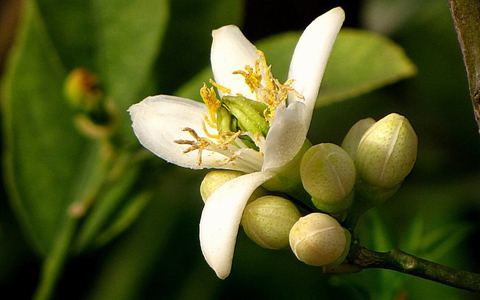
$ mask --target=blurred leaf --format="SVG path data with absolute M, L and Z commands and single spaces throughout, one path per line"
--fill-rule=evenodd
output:
M 210 67 L 204 69 L 196 75 L 190 80 L 186 83 L 180 87 L 180 89 L 175 92 L 175 95 L 186 98 L 194 100 L 201 101 L 200 94 L 200 89 L 202 86 L 203 82 L 208 82 L 209 78 L 214 78 Z
M 405 241 L 404 239 L 403 245 L 405 245 L 403 250 L 407 252 L 413 253 L 417 253 L 421 247 L 423 243 L 424 237 L 424 223 L 423 216 L 418 212 L 412 219 L 409 229 L 405 236 Z
M 94 202 L 90 212 L 87 215 L 77 235 L 77 239 L 74 247 L 76 252 L 80 252 L 91 245 L 92 242 L 103 228 L 107 226 L 112 216 L 126 200 L 125 198 L 129 193 L 137 177 L 139 169 L 139 165 L 127 164 L 133 158 L 129 155 L 125 154 L 116 159 L 115 163 L 112 167 L 116 174 L 111 171 L 107 183 L 105 179 L 97 181 L 103 185 L 99 186 L 95 194 L 90 197 Z M 91 173 L 94 174 L 94 170 L 90 170 L 86 175 Z M 98 163 L 91 167 L 98 167 Z
M 428 2 L 428 0 L 405 0 L 401 1 L 395 0 L 366 0 L 368 1 L 363 1 L 361 15 L 362 22 L 365 28 L 385 35 L 389 35 L 402 28 L 403 25 L 411 20 L 417 12 L 423 10 Z
M 373 250 L 383 252 L 388 251 L 393 247 L 392 230 L 389 230 L 384 220 L 384 216 L 377 208 L 368 212 L 369 219 L 369 233 L 371 240 L 371 246 Z M 373 290 L 370 290 L 371 295 L 375 295 L 375 298 L 382 299 L 394 299 L 399 292 L 404 283 L 402 275 L 390 270 L 377 270 L 376 275 L 378 276 Z
M 240 22 L 243 20 L 244 0 L 231 0 L 227 1 L 217 0 L 183 0 L 181 1 L 171 1 L 171 17 L 164 41 L 161 54 L 155 70 L 158 80 L 161 93 L 164 94 L 172 93 L 183 83 L 187 81 L 210 63 L 210 51 L 212 38 L 211 35 L 213 30 L 225 25 L 232 24 L 240 26 Z
M 328 64 L 317 104 L 318 105 L 324 105 L 333 102 L 354 97 L 392 83 L 404 78 L 412 76 L 416 72 L 416 68 L 406 56 L 403 49 L 385 37 L 367 31 L 347 29 L 343 29 L 335 44 Z
M 62 62 L 68 71 L 80 67 L 87 68 L 93 71 L 96 69 L 95 62 L 95 49 L 96 43 L 95 24 L 95 20 L 92 16 L 92 1 L 60 0 L 34 0 L 37 4 L 43 21 L 45 24 L 53 45 L 58 52 Z
M 150 281 L 149 274 L 154 271 L 156 261 L 161 253 L 165 251 L 169 255 L 179 255 L 170 253 L 171 246 L 168 242 L 171 235 L 180 235 L 175 226 L 183 205 L 177 205 L 185 202 L 185 193 L 179 194 L 177 188 L 179 187 L 177 178 L 173 176 L 162 180 L 154 196 L 156 201 L 150 201 L 140 219 L 118 242 L 105 261 L 103 267 L 97 275 L 94 286 L 86 299 L 115 299 L 119 300 L 138 299 L 145 299 L 142 295 L 144 286 Z M 165 274 L 166 277 L 175 274 Z M 168 201 L 172 199 L 179 201 Z M 196 240 L 191 243 L 198 243 Z
M 422 246 L 424 255 L 429 259 L 433 261 L 441 260 L 440 259 L 454 249 L 467 239 L 467 238 L 472 232 L 474 228 L 472 226 L 464 224 L 457 224 L 453 225 L 449 224 L 436 229 L 426 234 L 423 240 Z
M 415 67 L 406 56 L 401 48 L 386 38 L 364 30 L 344 29 L 339 34 L 331 54 L 317 102 L 317 106 L 322 106 L 334 102 L 348 99 L 384 86 L 413 75 L 416 71 Z M 267 38 L 258 42 L 257 47 L 263 51 L 272 67 L 272 73 L 282 81 L 286 80 L 291 57 L 295 46 L 300 35 L 299 33 L 286 33 Z M 203 82 L 207 82 L 211 75 L 211 71 L 204 69 L 178 90 L 177 95 L 194 99 L 199 99 L 198 92 Z
M 127 201 L 125 206 L 121 209 L 105 230 L 99 233 L 95 243 L 97 247 L 103 246 L 128 228 L 136 221 L 138 217 L 141 213 L 149 201 L 151 197 L 150 193 L 143 193 L 132 197 Z
M 5 82 L 3 87 L 4 103 L 3 110 L 6 144 L 5 171 L 13 205 L 24 226 L 34 241 L 35 246 L 43 252 L 48 252 L 56 235 L 58 228 L 72 199 L 72 192 L 77 172 L 81 167 L 86 144 L 73 125 L 73 116 L 67 103 L 62 96 L 63 81 L 66 74 L 56 51 L 52 45 L 36 6 L 33 2 L 27 2 L 22 26 L 5 75 Z
M 94 14 L 97 22 L 96 33 L 98 41 L 97 55 L 100 77 L 104 84 L 108 96 L 112 98 L 117 105 L 120 126 L 132 137 L 128 115 L 126 111 L 130 105 L 137 101 L 136 97 L 147 80 L 154 62 L 159 51 L 163 34 L 167 24 L 168 16 L 168 5 L 167 0 L 151 0 L 139 1 L 121 0 L 117 1 L 103 0 L 94 1 Z

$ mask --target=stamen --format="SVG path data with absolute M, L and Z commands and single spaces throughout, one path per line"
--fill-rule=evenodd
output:
M 212 128 L 216 129 L 217 127 L 217 125 L 210 120 L 207 115 L 204 114 L 204 121 Z
M 219 137 L 219 135 L 217 134 L 213 134 L 209 133 L 206 127 L 205 122 L 205 121 L 209 122 L 208 118 L 207 120 L 206 118 L 204 122 L 202 119 L 202 128 L 204 132 L 208 137 L 218 139 Z
M 219 90 L 223 93 L 226 94 L 231 94 L 231 89 L 230 89 L 219 84 L 214 81 L 215 80 L 210 79 L 209 82 Z
M 210 120 L 211 118 L 212 123 L 216 123 L 216 119 L 215 114 L 217 110 L 220 103 L 220 101 L 216 96 L 215 89 L 211 86 L 210 90 L 204 82 L 203 86 L 200 91 L 200 94 L 203 100 L 206 105 L 209 112 Z
M 260 85 L 262 78 L 259 67 L 258 66 L 258 59 L 255 63 L 255 72 L 254 69 L 250 66 L 245 66 L 245 71 L 241 70 L 235 71 L 231 74 L 237 74 L 241 75 L 245 78 L 245 82 L 250 89 L 252 93 L 254 93 L 256 89 L 260 88 Z

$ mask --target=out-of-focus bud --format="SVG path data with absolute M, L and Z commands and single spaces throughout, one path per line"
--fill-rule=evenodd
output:
M 342 148 L 349 154 L 351 158 L 355 161 L 356 157 L 357 149 L 361 139 L 365 133 L 376 121 L 372 118 L 367 118 L 359 121 L 352 126 L 345 137 L 342 143 Z
M 225 183 L 244 174 L 244 173 L 238 171 L 224 170 L 215 170 L 208 173 L 204 178 L 201 184 L 200 189 L 201 197 L 205 203 L 212 193 L 218 188 Z M 258 187 L 252 194 L 248 201 L 248 203 L 254 200 L 267 194 L 267 191 L 262 187 Z
M 350 248 L 351 236 L 348 230 L 344 228 L 332 217 L 326 214 L 320 213 L 313 213 L 301 218 L 297 221 L 290 231 L 289 240 L 291 249 L 299 260 L 309 265 L 318 266 L 323 266 L 340 263 L 344 260 L 348 253 Z
M 362 182 L 366 184 L 384 189 L 390 189 L 400 184 L 413 168 L 416 159 L 418 142 L 416 134 L 409 122 L 404 116 L 393 113 L 376 122 L 366 131 L 361 140 L 358 147 L 355 161 L 359 177 Z
M 99 86 L 98 80 L 94 74 L 82 68 L 77 68 L 72 71 L 68 76 L 65 82 L 64 88 L 64 92 L 66 97 L 74 108 L 84 111 L 88 111 L 94 109 L 101 100 L 103 96 Z
M 328 143 L 324 143 L 313 146 L 306 152 L 301 161 L 300 172 L 303 185 L 305 189 L 312 197 L 312 201 L 316 207 L 322 211 L 330 213 L 339 213 L 345 211 L 350 205 L 353 199 L 353 192 L 356 176 L 355 165 L 347 152 L 337 145 Z
M 108 102 L 100 88 L 99 82 L 96 76 L 91 72 L 82 68 L 76 68 L 67 77 L 64 84 L 64 92 L 65 96 L 77 114 L 74 120 L 79 131 L 85 135 L 94 138 L 101 138 L 109 135 L 112 131 L 115 124 L 116 110 L 112 100 Z
M 241 223 L 248 237 L 263 248 L 272 249 L 282 249 L 289 245 L 289 233 L 292 227 L 298 220 L 301 216 L 298 210 L 294 204 L 288 200 L 277 196 L 264 196 L 247 205 L 244 211 Z

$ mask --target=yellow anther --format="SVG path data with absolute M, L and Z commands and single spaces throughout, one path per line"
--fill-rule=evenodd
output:
M 204 122 L 202 119 L 202 127 L 204 132 L 208 137 L 218 139 L 219 137 L 219 135 L 217 134 L 213 134 L 209 133 L 206 127 L 205 122 L 205 121 L 209 122 L 209 121 L 206 117 Z
M 204 116 L 204 121 L 212 128 L 216 129 L 216 124 L 211 121 L 206 114 L 202 115 Z
M 220 91 L 225 94 L 231 94 L 231 89 L 230 89 L 219 84 L 214 81 L 215 80 L 209 79 L 209 82 L 214 86 Z
M 255 70 L 250 66 L 245 66 L 245 71 L 241 70 L 239 70 L 232 73 L 241 75 L 245 78 L 245 82 L 250 89 L 252 93 L 257 89 L 261 86 L 260 85 L 262 78 L 259 67 L 258 66 L 258 59 L 255 64 Z
M 220 101 L 216 96 L 215 89 L 211 86 L 210 90 L 204 82 L 203 86 L 200 91 L 200 94 L 209 112 L 210 120 L 211 118 L 212 123 L 216 123 L 216 118 L 215 114 L 217 110 L 220 103 Z

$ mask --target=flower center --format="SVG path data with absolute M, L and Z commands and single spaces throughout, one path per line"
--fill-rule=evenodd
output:
M 208 115 L 204 115 L 202 122 L 203 131 L 206 137 L 200 137 L 192 128 L 183 128 L 190 133 L 195 140 L 176 140 L 175 143 L 190 145 L 184 152 L 184 154 L 198 149 L 199 165 L 201 165 L 202 150 L 207 150 L 230 153 L 225 162 L 219 162 L 220 164 L 229 163 L 235 160 L 241 159 L 242 153 L 238 150 L 247 149 L 254 150 L 263 161 L 263 146 L 277 107 L 286 101 L 289 92 L 294 94 L 300 99 L 304 98 L 292 88 L 293 79 L 287 80 L 283 85 L 277 79 L 272 76 L 271 70 L 262 51 L 256 50 L 259 57 L 255 62 L 254 66 L 245 66 L 245 70 L 239 70 L 232 73 L 244 76 L 245 83 L 257 99 L 250 99 L 239 93 L 233 94 L 232 90 L 217 83 L 210 79 L 212 87 L 208 88 L 205 82 L 201 89 L 200 94 L 208 110 Z M 214 87 L 224 94 L 221 99 L 217 98 Z

